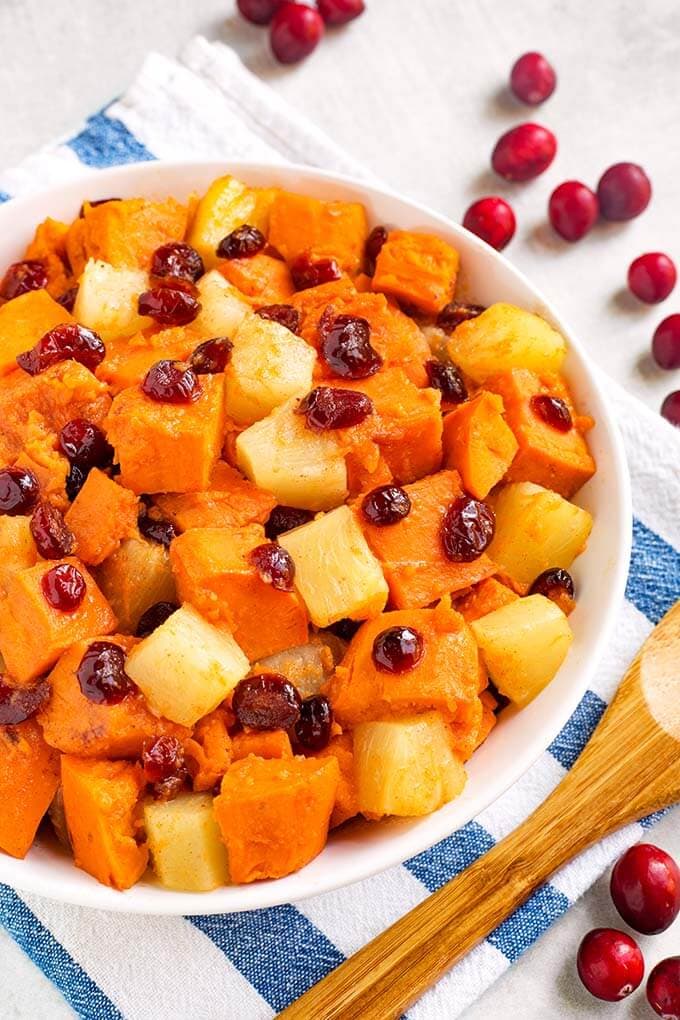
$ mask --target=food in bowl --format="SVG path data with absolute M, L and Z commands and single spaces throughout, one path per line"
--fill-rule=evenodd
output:
M 476 307 L 456 294 L 459 253 L 438 235 L 369 225 L 362 204 L 313 198 L 224 177 L 188 204 L 132 199 L 86 203 L 71 225 L 47 219 L 0 285 L 0 650 L 5 664 L 0 697 L 0 787 L 6 804 L 0 847 L 17 858 L 26 856 L 45 814 L 78 866 L 109 886 L 128 889 L 151 867 L 162 886 L 195 891 L 287 875 L 308 863 L 324 847 L 329 830 L 356 817 L 422 816 L 462 793 L 466 761 L 489 733 L 505 704 L 525 705 L 551 681 L 569 650 L 574 590 L 568 568 L 585 547 L 593 521 L 572 499 L 596 470 L 585 436 L 593 421 L 577 412 L 561 370 L 567 347 L 562 336 L 538 315 L 508 304 Z

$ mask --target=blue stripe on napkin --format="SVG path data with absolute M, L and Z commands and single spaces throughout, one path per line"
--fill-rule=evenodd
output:
M 466 824 L 459 830 L 429 849 L 404 862 L 404 866 L 432 892 L 438 889 L 494 846 L 494 838 L 478 823 L 473 821 Z
M 89 118 L 84 129 L 67 143 L 82 162 L 89 166 L 98 168 L 154 160 L 153 154 L 140 142 L 134 136 L 121 121 L 101 112 Z
M 631 556 L 630 572 L 626 589 L 626 598 L 654 623 L 658 622 L 662 617 L 680 597 L 680 553 L 658 535 L 635 518 L 633 525 L 633 544 Z
M 538 937 L 558 919 L 571 905 L 567 897 L 561 892 L 551 885 L 545 885 L 540 888 L 506 920 L 499 925 L 487 938 L 488 942 L 496 947 L 512 963 L 534 943 Z
M 588 690 L 575 711 L 548 749 L 560 764 L 567 770 L 571 769 L 590 738 L 601 718 L 607 706 L 603 699 L 593 692 Z
M 3 203 L 9 200 L 11 197 L 9 194 L 3 191 L 0 191 L 0 203 Z

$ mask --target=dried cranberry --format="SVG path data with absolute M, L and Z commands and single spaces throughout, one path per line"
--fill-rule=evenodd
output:
M 629 290 L 640 300 L 650 304 L 658 303 L 666 299 L 674 289 L 677 279 L 677 271 L 674 263 L 667 254 L 659 252 L 648 252 L 636 258 L 629 267 L 627 278 Z
M 60 510 L 45 501 L 39 501 L 33 513 L 30 523 L 30 530 L 38 552 L 44 559 L 60 559 L 71 554 L 75 548 L 75 536 L 67 526 Z
M 493 711 L 496 716 L 506 707 L 510 704 L 510 699 L 499 691 L 491 679 L 488 681 L 488 688 L 489 692 L 493 697 L 496 702 L 496 705 Z
M 93 331 L 76 323 L 67 323 L 55 327 L 45 334 L 32 349 L 17 356 L 16 361 L 23 370 L 33 376 L 62 361 L 75 360 L 93 372 L 105 357 L 106 350 L 101 338 Z
M 230 359 L 233 348 L 232 342 L 225 337 L 216 337 L 203 342 L 196 347 L 191 356 L 189 362 L 191 368 L 196 375 L 205 374 L 217 374 L 223 372 Z
M 275 541 L 279 535 L 298 527 L 312 520 L 315 515 L 310 511 L 278 504 L 272 511 L 265 526 L 265 534 L 270 541 Z
M 656 329 L 652 341 L 652 355 L 657 364 L 663 369 L 670 370 L 680 367 L 680 314 L 676 313 L 665 318 Z
M 573 426 L 571 414 L 567 405 L 561 398 L 543 394 L 532 396 L 530 403 L 531 410 L 548 425 L 561 432 L 565 433 L 571 430 Z
M 291 305 L 283 304 L 274 304 L 259 308 L 255 313 L 263 319 L 274 321 L 285 327 L 295 334 L 300 330 L 301 319 L 299 311 Z
M 524 181 L 532 179 L 544 172 L 551 165 L 557 150 L 557 142 L 553 133 L 540 125 L 532 123 L 524 123 L 509 130 L 499 139 L 493 151 L 491 160 L 494 171 L 508 181 Z
M 33 715 L 46 704 L 50 696 L 51 690 L 50 685 L 46 680 L 40 681 L 30 687 L 20 687 L 16 688 L 6 684 L 0 675 L 0 725 L 17 725 Z
M 628 849 L 617 862 L 611 874 L 610 891 L 615 907 L 625 922 L 637 931 L 646 935 L 658 934 L 668 929 L 680 913 L 680 869 L 674 859 L 662 849 L 652 844 L 640 843 Z
M 554 68 L 543 55 L 537 52 L 527 52 L 517 59 L 511 70 L 510 85 L 512 91 L 518 99 L 530 105 L 537 105 L 545 101 L 555 90 L 557 78 Z
M 407 517 L 411 509 L 411 501 L 406 491 L 402 488 L 393 484 L 387 484 L 374 489 L 365 496 L 361 505 L 362 512 L 367 521 L 372 524 L 381 527 L 395 524 Z
M 77 671 L 77 676 L 81 690 L 84 696 L 94 703 L 113 705 L 120 703 L 125 697 L 135 692 L 137 688 L 125 672 L 125 653 L 119 645 L 105 641 L 96 641 L 91 643 L 82 658 Z
M 369 397 L 362 393 L 354 391 L 328 387 L 316 387 L 300 403 L 298 411 L 305 415 L 308 427 L 316 431 L 321 431 L 344 428 L 360 424 L 373 412 L 373 404 Z
M 45 288 L 48 281 L 47 272 L 43 263 L 37 260 L 26 260 L 9 265 L 0 285 L 0 298 L 11 300 L 28 292 Z
M 196 297 L 177 287 L 162 286 L 152 289 L 141 294 L 138 299 L 138 313 L 142 316 L 148 316 L 161 325 L 170 326 L 180 326 L 190 324 L 198 315 L 202 307 Z
M 179 607 L 174 603 L 166 601 L 161 601 L 154 604 L 145 611 L 140 618 L 136 630 L 136 636 L 142 638 L 146 637 L 165 622 Z
M 317 0 L 317 7 L 326 25 L 331 26 L 337 26 L 342 25 L 358 17 L 364 12 L 365 8 L 364 0 Z
M 174 799 L 184 790 L 187 784 L 188 773 L 184 772 L 180 775 L 175 775 L 171 776 L 166 779 L 152 785 L 152 795 L 155 800 L 167 802 Z M 217 789 L 216 793 L 220 792 Z
M 86 593 L 86 582 L 81 572 L 73 564 L 62 563 L 49 569 L 42 577 L 41 586 L 45 599 L 52 608 L 65 612 L 73 612 L 81 605 Z
M 653 1010 L 664 1020 L 680 1020 L 680 956 L 673 956 L 660 961 L 652 970 L 647 981 L 646 994 L 649 1003 Z
M 492 541 L 495 530 L 495 516 L 491 508 L 485 503 L 465 495 L 458 498 L 451 503 L 444 516 L 441 529 L 441 538 L 444 552 L 447 558 L 453 562 L 470 562 L 478 558 L 486 549 Z
M 327 629 L 337 637 L 345 641 L 351 641 L 362 625 L 363 621 L 358 621 L 347 618 L 343 618 L 328 626 Z
M 151 274 L 156 277 L 171 278 L 180 278 L 195 282 L 204 274 L 205 270 L 203 261 L 199 253 L 191 246 L 183 242 L 172 242 L 160 246 L 153 254 L 151 265 Z
M 173 540 L 179 534 L 174 524 L 169 520 L 152 517 L 148 514 L 146 509 L 143 505 L 138 517 L 138 527 L 141 534 L 148 539 L 164 546 L 168 548 Z
M 281 0 L 237 0 L 237 7 L 242 16 L 247 20 L 254 24 L 261 25 L 265 25 L 270 22 L 276 10 L 281 2 Z
M 651 198 L 652 191 L 651 182 L 641 166 L 628 162 L 622 162 L 609 167 L 601 177 L 597 189 L 597 195 L 602 216 L 609 221 L 627 221 L 640 215 L 647 207 Z
M 285 64 L 295 63 L 303 59 L 313 51 L 324 34 L 324 23 L 318 11 L 306 5 L 283 0 L 277 9 L 270 26 L 270 43 L 273 54 L 278 61 Z
M 185 294 L 195 299 L 199 298 L 199 292 L 198 288 L 194 282 L 180 277 L 168 277 L 150 276 L 150 290 L 155 291 L 165 289 L 169 289 L 175 291 L 181 291 Z
M 486 196 L 472 203 L 465 212 L 463 220 L 464 227 L 498 251 L 503 250 L 513 238 L 516 228 L 516 219 L 513 209 L 506 200 L 498 196 Z
M 291 267 L 293 281 L 297 290 L 303 290 L 340 279 L 342 275 L 339 265 L 334 258 L 322 258 L 314 259 L 310 254 L 303 254 L 294 261 Z
M 577 968 L 580 979 L 586 988 L 593 996 L 606 1001 L 615 1002 L 620 1001 L 632 993 L 641 983 L 644 973 L 644 963 L 643 956 L 636 942 L 626 933 L 611 928 L 599 928 L 591 931 L 585 936 L 580 945 L 577 958 Z
M 412 669 L 420 662 L 424 653 L 424 642 L 421 634 L 414 629 L 406 626 L 394 626 L 378 634 L 373 643 L 372 655 L 376 668 L 381 671 L 396 674 L 400 674 Z
M 266 239 L 259 229 L 250 225 L 244 224 L 233 231 L 219 242 L 217 253 L 220 258 L 231 259 L 250 257 L 255 255 L 262 251 L 266 244 Z
M 261 579 L 277 590 L 288 592 L 293 591 L 293 581 L 295 574 L 295 566 L 292 558 L 286 550 L 275 542 L 269 542 L 261 545 L 252 550 L 249 556 L 250 563 L 256 568 Z
M 382 366 L 383 360 L 370 343 L 370 325 L 365 318 L 342 314 L 335 317 L 329 325 L 324 325 L 321 334 L 321 355 L 333 373 L 341 378 L 362 379 L 374 375 Z
M 382 249 L 388 238 L 388 231 L 384 226 L 380 225 L 373 228 L 369 234 L 365 244 L 365 256 L 368 275 L 373 275 L 375 271 L 375 267 L 377 259 Z
M 267 730 L 276 729 L 288 729 L 296 724 L 300 715 L 301 698 L 295 686 L 281 674 L 267 673 L 243 678 L 235 688 L 232 699 L 232 708 L 241 726 Z
M 67 498 L 72 502 L 76 497 L 82 488 L 88 476 L 88 469 L 85 469 L 76 464 L 72 464 L 66 479 L 65 487 Z
M 27 514 L 35 505 L 39 497 L 40 489 L 38 480 L 34 473 L 28 469 L 20 467 L 8 467 L 0 471 L 0 515 L 15 516 Z
M 459 370 L 453 363 L 440 361 L 435 358 L 427 362 L 425 366 L 430 386 L 441 391 L 442 399 L 448 403 L 459 404 L 468 399 L 468 391 Z
M 142 763 L 145 780 L 150 783 L 160 783 L 183 772 L 184 762 L 184 750 L 182 745 L 176 737 L 171 735 L 161 735 L 150 743 L 145 743 L 142 753 Z
M 330 701 L 323 694 L 317 694 L 303 700 L 300 709 L 300 716 L 295 726 L 294 732 L 296 742 L 307 751 L 317 751 L 326 747 L 330 740 L 333 717 Z
M 73 419 L 64 425 L 59 434 L 58 444 L 61 451 L 71 463 L 88 470 L 93 467 L 108 467 L 112 462 L 114 452 L 102 430 L 92 422 L 86 419 Z
M 443 308 L 439 313 L 436 321 L 436 325 L 447 333 L 452 333 L 461 323 L 477 317 L 486 310 L 484 306 L 453 301 Z
M 75 285 L 67 290 L 55 300 L 69 312 L 73 312 L 79 289 L 79 285 Z
M 573 579 L 567 570 L 557 567 L 552 567 L 541 573 L 533 582 L 530 588 L 530 594 L 540 594 L 554 601 L 558 600 L 564 596 L 570 599 L 574 599 L 575 593 Z
M 202 394 L 202 390 L 195 371 L 187 363 L 164 359 L 151 366 L 142 383 L 142 390 L 152 400 L 163 403 L 185 404 L 192 403 L 199 399 Z
M 599 217 L 599 206 L 596 194 L 579 180 L 568 180 L 559 185 L 551 194 L 548 207 L 549 217 L 554 230 L 564 239 L 570 242 L 579 240 L 588 233 Z

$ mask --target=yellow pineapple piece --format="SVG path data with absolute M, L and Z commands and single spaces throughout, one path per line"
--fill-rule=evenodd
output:
M 191 325 L 192 332 L 207 338 L 224 336 L 230 339 L 238 328 L 245 316 L 251 312 L 251 307 L 237 289 L 224 278 L 216 269 L 205 274 L 197 283 L 198 299 L 202 309 Z
M 206 266 L 212 267 L 219 261 L 216 251 L 220 241 L 238 227 L 246 223 L 257 228 L 266 236 L 268 232 L 269 214 L 277 189 L 273 188 L 250 188 L 229 174 L 214 181 L 197 206 L 188 241 L 201 255 Z
M 161 544 L 144 539 L 140 536 L 128 539 L 98 567 L 93 570 L 96 581 L 108 600 L 118 620 L 118 630 L 123 633 L 135 633 L 141 615 L 151 606 L 160 601 L 176 602 L 175 580 L 170 565 L 168 550 Z
M 147 801 L 144 806 L 144 822 L 152 867 L 161 884 L 170 889 L 192 891 L 209 891 L 229 882 L 227 851 L 221 839 L 219 829 L 213 813 L 213 797 L 207 793 L 185 793 L 169 801 Z
M 140 316 L 137 310 L 138 297 L 149 288 L 149 280 L 145 271 L 129 268 L 115 267 L 103 261 L 89 259 L 81 276 L 73 313 L 77 321 L 95 331 L 105 343 L 118 337 L 131 336 L 152 324 L 151 318 Z

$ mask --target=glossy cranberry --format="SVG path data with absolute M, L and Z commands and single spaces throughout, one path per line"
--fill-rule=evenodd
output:
M 13 687 L 7 684 L 0 674 L 0 725 L 17 725 L 33 715 L 46 704 L 50 697 L 51 689 L 49 682 L 45 680 L 39 681 L 30 687 Z
M 39 555 L 45 559 L 60 559 L 71 554 L 75 549 L 75 536 L 67 526 L 60 510 L 45 501 L 40 501 L 33 512 L 30 523 L 30 530 Z
M 411 509 L 411 501 L 406 491 L 402 488 L 394 484 L 387 484 L 374 489 L 365 496 L 361 505 L 363 515 L 368 522 L 379 527 L 395 524 L 407 517 Z
M 294 733 L 297 744 L 308 751 L 318 751 L 326 747 L 330 740 L 333 717 L 331 706 L 327 698 L 322 694 L 317 694 L 303 700 L 300 709 L 300 716 L 295 726 Z
M 32 349 L 17 356 L 16 362 L 24 371 L 33 376 L 62 361 L 75 360 L 93 372 L 104 358 L 106 351 L 101 338 L 93 331 L 75 323 L 57 325 L 44 335 Z
M 38 480 L 34 473 L 28 469 L 20 467 L 11 467 L 0 470 L 0 515 L 14 516 L 25 515 L 30 512 L 35 505 L 39 497 L 40 489 Z
M 140 511 L 138 519 L 138 527 L 141 534 L 148 539 L 164 546 L 168 548 L 173 540 L 178 534 L 176 527 L 171 521 L 150 516 L 144 507 Z
M 295 574 L 295 566 L 292 558 L 286 550 L 275 542 L 269 542 L 261 545 L 252 550 L 249 556 L 250 563 L 256 568 L 261 579 L 279 591 L 289 592 L 293 591 L 293 582 Z
M 300 403 L 298 411 L 305 415 L 308 427 L 316 431 L 323 431 L 344 428 L 360 424 L 373 412 L 373 404 L 369 397 L 362 393 L 354 391 L 328 387 L 316 387 Z
M 395 626 L 385 630 L 378 634 L 373 643 L 372 655 L 376 668 L 381 671 L 396 674 L 400 674 L 412 669 L 418 665 L 424 653 L 424 644 L 422 636 L 417 630 L 406 626 Z
M 190 367 L 196 375 L 223 373 L 230 359 L 233 348 L 232 342 L 225 337 L 217 337 L 205 341 L 198 345 L 192 354 L 189 363 Z
M 28 292 L 45 288 L 48 281 L 46 268 L 43 263 L 37 260 L 26 260 L 10 265 L 0 283 L 0 299 L 11 300 Z
M 334 374 L 340 378 L 361 379 L 374 375 L 382 366 L 383 360 L 370 343 L 370 325 L 365 318 L 343 314 L 335 317 L 329 325 L 322 329 L 320 351 L 324 360 Z
M 572 577 L 566 569 L 554 567 L 546 570 L 536 577 L 530 588 L 530 594 L 540 594 L 554 601 L 559 601 L 565 596 L 569 599 L 573 600 L 575 596 L 575 590 Z
M 669 316 L 661 322 L 655 331 L 652 342 L 652 353 L 655 361 L 661 368 L 669 370 L 680 367 L 680 314 L 677 313 Z
M 79 289 L 79 285 L 75 285 L 67 290 L 55 300 L 68 311 L 73 312 Z
M 142 390 L 150 398 L 158 402 L 164 403 L 185 404 L 192 403 L 199 399 L 203 392 L 195 372 L 187 363 L 169 360 L 161 360 L 153 365 L 148 371 L 142 384 Z
M 641 166 L 627 162 L 623 162 L 614 165 L 607 169 L 600 179 L 597 190 L 601 215 L 606 219 L 612 221 L 627 221 L 640 215 L 648 206 L 652 193 L 651 182 Z
M 673 956 L 659 962 L 652 970 L 647 981 L 646 993 L 649 1003 L 655 1012 L 664 1020 L 680 1020 L 680 956 Z
M 489 196 L 477 200 L 468 207 L 463 219 L 463 226 L 498 251 L 503 250 L 513 238 L 516 228 L 516 220 L 513 210 L 506 200 L 498 196 Z
M 644 973 L 644 961 L 640 949 L 631 937 L 617 929 L 599 928 L 591 931 L 585 936 L 580 945 L 577 958 L 577 968 L 580 979 L 586 988 L 593 996 L 606 1001 L 614 1002 L 622 1000 L 632 993 L 641 983 Z
M 553 132 L 535 123 L 524 123 L 506 132 L 498 141 L 493 151 L 491 161 L 494 171 L 508 181 L 527 181 L 540 175 L 551 165 L 557 150 L 557 142 Z
M 58 441 L 59 448 L 71 463 L 86 469 L 94 467 L 108 467 L 113 461 L 113 448 L 108 442 L 103 432 L 97 425 L 86 419 L 73 419 L 64 425 L 59 434 Z
M 468 394 L 466 386 L 457 367 L 452 363 L 433 359 L 428 361 L 425 366 L 430 387 L 436 388 L 441 392 L 443 400 L 448 403 L 458 404 L 467 400 Z
M 87 478 L 89 471 L 76 464 L 72 464 L 66 478 L 65 487 L 67 498 L 72 502 L 76 497 L 82 488 Z
M 316 48 L 324 33 L 324 22 L 318 11 L 306 5 L 284 0 L 276 10 L 270 26 L 270 43 L 273 54 L 278 61 L 285 64 L 295 63 L 305 58 Z
M 247 20 L 256 25 L 265 25 L 269 23 L 281 2 L 281 0 L 237 0 L 237 7 L 242 16 Z
M 312 520 L 315 515 L 310 511 L 278 504 L 272 511 L 265 525 L 265 535 L 271 541 L 275 541 L 279 535 L 298 527 Z
M 660 848 L 651 844 L 642 843 L 632 847 L 621 856 L 612 872 L 610 890 L 614 905 L 625 922 L 631 927 L 642 934 L 651 935 L 665 931 L 680 913 L 680 869 L 672 857 Z
M 532 397 L 530 401 L 530 406 L 533 413 L 548 425 L 561 432 L 565 433 L 571 430 L 573 426 L 571 414 L 567 405 L 561 398 L 545 394 L 540 394 Z
M 334 258 L 320 258 L 316 259 L 307 254 L 303 254 L 294 261 L 291 267 L 291 273 L 296 290 L 303 290 L 340 279 L 342 275 L 339 265 Z
M 337 637 L 347 642 L 351 641 L 362 625 L 363 621 L 358 621 L 344 618 L 328 626 L 327 630 L 334 634 Z
M 517 59 L 511 70 L 510 81 L 510 87 L 512 91 L 519 100 L 530 105 L 537 105 L 548 99 L 555 90 L 557 79 L 556 73 L 552 66 L 544 56 L 537 52 L 527 52 Z
M 138 299 L 138 315 L 150 317 L 159 324 L 166 326 L 179 326 L 186 325 L 193 321 L 200 312 L 201 306 L 197 298 L 178 287 L 161 286 L 147 291 L 141 294 Z
M 139 620 L 136 630 L 136 636 L 142 638 L 146 637 L 165 622 L 180 606 L 168 601 L 160 601 L 149 607 L 142 615 Z
M 205 272 L 204 264 L 201 256 L 194 248 L 183 242 L 172 242 L 160 246 L 153 254 L 151 265 L 151 275 L 163 278 L 181 278 L 195 283 Z
M 96 641 L 91 643 L 82 658 L 77 671 L 77 676 L 82 693 L 89 700 L 98 704 L 117 705 L 127 696 L 134 693 L 138 689 L 125 672 L 125 652 L 119 645 L 105 641 Z
M 371 230 L 365 243 L 365 256 L 368 275 L 373 275 L 375 271 L 375 267 L 377 259 L 382 249 L 388 238 L 388 231 L 384 226 L 378 225 Z
M 486 310 L 484 306 L 453 301 L 445 306 L 438 314 L 436 322 L 436 326 L 448 333 L 452 333 L 462 322 L 475 318 L 481 314 Z
M 668 395 L 664 400 L 661 407 L 661 415 L 671 424 L 680 428 L 680 390 L 676 390 Z
M 342 25 L 358 17 L 364 12 L 365 8 L 364 0 L 317 0 L 317 7 L 326 25 L 331 26 L 337 26 Z
M 461 496 L 451 503 L 444 516 L 441 528 L 441 539 L 445 556 L 453 562 L 470 562 L 478 558 L 486 549 L 493 539 L 495 528 L 495 515 L 488 505 L 469 496 Z
M 597 195 L 581 181 L 570 180 L 564 182 L 555 189 L 550 196 L 548 209 L 550 221 L 555 231 L 564 239 L 570 242 L 575 242 L 587 234 L 598 219 L 599 213 L 599 205 Z
M 674 263 L 666 254 L 658 252 L 652 252 L 641 255 L 632 262 L 628 270 L 627 280 L 630 291 L 640 300 L 649 304 L 659 303 L 666 299 L 674 289 L 677 279 L 677 271 Z
M 158 737 L 152 742 L 146 743 L 143 749 L 141 758 L 145 780 L 150 783 L 159 783 L 183 772 L 184 762 L 184 749 L 179 740 L 174 736 L 166 734 Z
M 300 327 L 301 320 L 299 311 L 291 305 L 283 304 L 273 304 L 275 305 L 263 306 L 256 311 L 257 315 L 264 319 L 276 322 L 285 327 L 294 333 L 297 333 Z
M 241 726 L 267 730 L 274 729 L 288 729 L 296 724 L 300 716 L 301 698 L 293 684 L 283 676 L 273 673 L 267 673 L 248 677 L 240 681 L 234 691 L 232 699 L 232 708 Z
M 266 237 L 255 227 L 245 224 L 233 231 L 220 242 L 217 249 L 217 256 L 226 259 L 234 259 L 254 256 L 263 250 L 266 244 Z
M 86 593 L 86 582 L 81 572 L 73 564 L 63 563 L 50 568 L 43 576 L 41 582 L 41 589 L 46 600 L 52 608 L 65 612 L 73 612 L 81 605 Z

